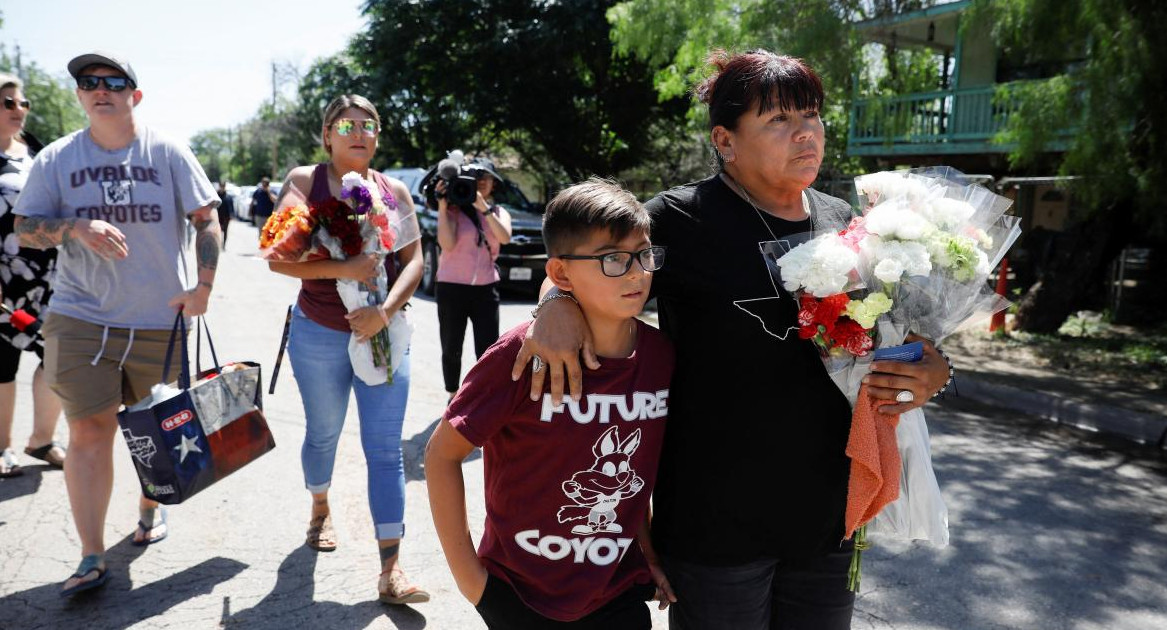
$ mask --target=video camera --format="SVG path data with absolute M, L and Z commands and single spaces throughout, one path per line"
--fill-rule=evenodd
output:
M 447 158 L 440 161 L 436 167 L 436 177 L 432 177 L 426 184 L 424 192 L 427 198 L 436 206 L 436 198 L 443 195 L 450 204 L 465 208 L 472 206 L 477 197 L 477 173 L 478 169 L 465 163 L 464 154 L 459 149 L 450 152 Z M 436 192 L 436 184 L 439 179 L 446 183 L 444 194 L 440 195 Z

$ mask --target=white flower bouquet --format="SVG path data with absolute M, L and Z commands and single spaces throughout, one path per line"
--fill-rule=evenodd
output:
M 841 232 L 795 237 L 779 243 L 761 244 L 784 288 L 799 300 L 799 336 L 815 342 L 832 379 L 856 409 L 864 376 L 869 373 L 874 350 L 898 347 L 910 331 L 938 343 L 963 326 L 1006 308 L 1009 302 L 993 293 L 986 279 L 1021 233 L 1017 218 L 1005 214 L 1011 201 L 972 183 L 952 168 L 866 174 L 855 179 L 862 212 Z M 932 469 L 927 430 L 922 411 L 918 409 L 901 415 L 893 433 L 900 461 L 872 474 L 890 487 L 854 519 L 849 496 L 847 536 L 856 535 L 857 551 L 865 547 L 866 525 L 874 519 L 870 532 L 906 539 L 923 539 L 942 547 L 948 543 L 947 512 Z M 852 490 L 854 494 L 857 458 L 848 444 L 848 454 L 853 459 Z M 853 589 L 858 587 L 858 555 L 853 566 Z M 857 429 L 853 419 L 852 444 Z

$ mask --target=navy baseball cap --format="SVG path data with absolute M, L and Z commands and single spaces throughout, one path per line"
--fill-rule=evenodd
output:
M 70 74 L 75 80 L 83 70 L 92 65 L 103 65 L 121 71 L 137 88 L 138 80 L 130 63 L 120 56 L 115 54 L 103 51 L 95 51 L 72 58 L 67 67 Z

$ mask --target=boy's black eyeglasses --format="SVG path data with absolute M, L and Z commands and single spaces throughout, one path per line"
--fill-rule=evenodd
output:
M 624 275 L 631 269 L 632 261 L 636 259 L 646 272 L 653 272 L 659 270 L 663 265 L 666 248 L 662 246 L 655 246 L 636 252 L 618 251 L 597 255 L 560 255 L 555 257 L 567 260 L 600 260 L 602 273 L 609 277 L 620 277 Z
M 134 83 L 126 77 L 108 76 L 83 75 L 75 77 L 78 88 L 84 91 L 92 91 L 97 89 L 99 84 L 103 83 L 108 91 L 115 92 L 119 92 L 124 90 L 128 87 L 134 87 Z
M 8 110 L 15 110 L 18 106 L 26 111 L 31 109 L 31 104 L 29 100 L 23 99 L 18 101 L 10 96 L 4 96 L 4 108 Z

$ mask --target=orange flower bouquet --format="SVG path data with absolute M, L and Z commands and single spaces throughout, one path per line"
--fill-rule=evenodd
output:
M 311 253 L 313 233 L 317 226 L 317 221 L 307 204 L 302 204 L 286 206 L 269 217 L 261 229 L 259 243 L 260 247 L 259 256 L 264 260 L 283 262 L 299 262 L 307 259 Z

